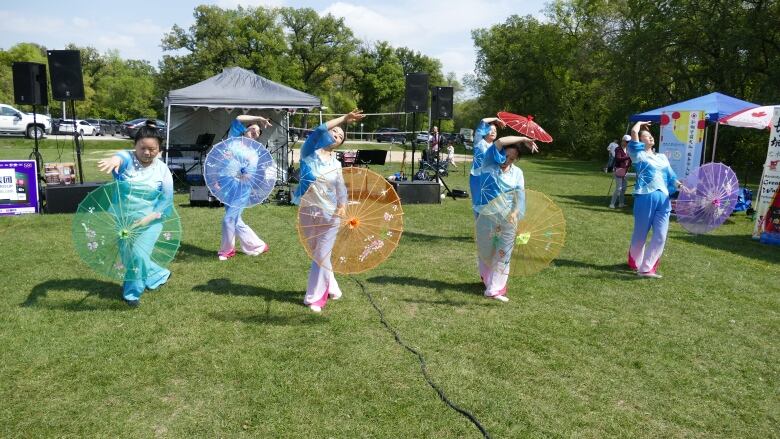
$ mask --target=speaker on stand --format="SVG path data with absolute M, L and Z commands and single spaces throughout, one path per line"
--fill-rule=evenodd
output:
M 36 166 L 37 178 L 45 182 L 43 170 L 43 161 L 39 149 L 39 139 L 45 132 L 43 125 L 39 126 L 37 122 L 37 105 L 48 105 L 48 89 L 46 79 L 46 68 L 45 64 L 26 62 L 14 62 L 12 68 L 14 95 L 14 100 L 16 104 L 25 105 L 31 105 L 33 112 L 33 119 L 32 136 L 34 140 L 34 148 L 29 158 L 35 160 Z M 38 184 L 39 189 L 38 200 L 42 200 L 42 185 Z M 37 211 L 42 212 L 40 208 Z
M 71 104 L 71 112 L 73 120 L 77 120 L 74 100 L 84 100 L 84 89 L 80 55 L 80 50 L 48 50 L 47 55 L 52 86 L 52 95 L 55 100 L 64 101 L 69 101 Z M 83 175 L 81 155 L 81 147 L 78 129 L 74 124 L 74 140 L 76 147 L 76 155 L 79 178 L 79 182 L 83 183 Z
M 431 120 L 437 120 L 437 125 L 441 128 L 441 119 L 453 119 L 453 97 L 454 91 L 453 87 L 447 87 L 437 86 L 432 88 L 431 105 Z M 440 143 L 439 148 L 439 153 L 436 158 L 436 182 L 441 181 L 447 192 L 454 199 L 456 199 L 456 195 L 448 186 L 440 174 L 440 153 L 442 147 Z
M 417 141 L 416 138 L 417 122 L 416 121 L 417 113 L 427 113 L 428 109 L 428 73 L 407 73 L 405 76 L 405 111 L 413 113 L 413 124 L 411 144 L 412 144 L 411 172 L 411 178 L 414 179 L 415 154 Z

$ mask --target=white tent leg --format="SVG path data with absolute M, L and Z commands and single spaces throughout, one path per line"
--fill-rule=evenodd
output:
M 703 143 L 702 148 L 703 146 L 702 156 L 701 154 L 699 166 L 701 166 L 705 161 L 706 163 L 706 153 L 708 134 L 708 126 L 705 122 L 704 136 Z
M 714 162 L 715 158 L 715 155 L 717 143 L 718 130 L 719 124 L 716 120 L 716 126 L 714 135 L 713 140 L 713 146 L 712 157 L 711 162 Z
M 165 150 L 165 162 L 167 166 L 169 162 L 169 144 L 171 124 L 171 105 L 168 106 L 166 125 L 166 129 Z

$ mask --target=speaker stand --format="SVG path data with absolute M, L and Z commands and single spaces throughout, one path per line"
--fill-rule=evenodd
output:
M 75 108 L 75 101 L 70 99 L 71 108 L 71 112 L 74 123 L 74 140 L 76 147 L 76 154 L 77 164 L 79 176 L 79 183 L 82 184 L 84 183 L 83 175 L 80 137 L 78 129 L 76 113 Z
M 416 145 L 417 141 L 416 136 L 416 117 L 417 113 L 415 111 L 413 114 L 412 134 L 411 139 L 412 148 L 411 167 L 411 174 L 410 181 L 415 181 L 415 174 L 414 170 L 415 158 Z
M 43 170 L 43 159 L 39 150 L 39 138 L 37 128 L 36 129 L 33 136 L 34 140 L 34 145 L 33 150 L 29 156 L 29 159 L 34 159 L 36 163 L 36 171 L 38 182 L 38 209 L 39 215 L 43 213 L 42 205 L 44 192 L 43 183 L 45 183 L 45 176 Z M 36 105 L 32 105 L 33 111 L 33 118 L 34 126 L 37 127 L 37 114 Z
M 441 183 L 445 188 L 447 192 L 446 193 L 451 196 L 453 200 L 457 200 L 454 194 L 447 185 L 444 179 L 440 175 L 441 169 L 440 165 L 441 143 L 441 119 L 437 119 L 437 125 L 439 128 L 439 143 L 437 144 L 436 159 L 436 171 L 435 169 L 437 183 Z

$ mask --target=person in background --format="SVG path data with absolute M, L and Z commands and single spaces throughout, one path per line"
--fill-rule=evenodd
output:
M 269 247 L 243 220 L 241 216 L 245 207 L 226 206 L 222 224 L 222 237 L 218 255 L 219 261 L 225 261 L 235 256 L 235 239 L 238 238 L 242 252 L 251 256 L 257 256 L 268 251 Z M 269 120 L 261 116 L 245 115 L 239 115 L 232 123 L 230 128 L 229 137 L 236 137 L 243 136 L 255 140 L 259 139 L 263 129 L 271 125 Z M 249 124 L 244 127 L 244 123 Z
M 142 275 L 140 279 L 128 279 L 130 269 L 123 283 L 123 300 L 132 308 L 139 307 L 141 296 L 146 289 L 155 290 L 167 282 L 172 272 L 159 266 L 151 260 L 150 255 L 140 250 L 142 248 L 152 248 L 162 230 L 162 224 L 159 220 L 167 215 L 173 204 L 173 181 L 172 176 L 166 164 L 157 158 L 160 152 L 162 136 L 152 120 L 136 132 L 133 151 L 121 151 L 107 159 L 99 160 L 98 165 L 99 170 L 113 175 L 115 180 L 128 182 L 132 185 L 159 191 L 159 195 L 153 200 L 134 195 L 133 191 L 122 195 L 122 202 L 126 211 L 135 213 L 139 218 L 132 226 L 138 228 L 146 227 L 135 240 L 133 248 L 120 251 L 124 266 L 140 268 Z
M 627 184 L 626 179 L 626 175 L 632 163 L 627 151 L 628 142 L 632 140 L 630 135 L 624 135 L 621 140 L 621 144 L 614 152 L 614 169 L 615 187 L 609 207 L 611 208 L 615 208 L 617 200 L 619 208 L 625 207 L 625 192 Z
M 608 155 L 608 161 L 604 169 L 604 173 L 608 173 L 612 172 L 615 158 L 615 150 L 619 147 L 615 138 L 607 147 Z
M 437 126 L 433 126 L 429 139 L 429 147 L 431 154 L 429 154 L 430 161 L 436 161 L 438 156 L 440 143 L 441 143 L 441 137 Z
M 449 140 L 447 144 L 447 157 L 446 162 L 448 166 L 452 166 L 453 168 L 457 168 L 457 165 L 455 164 L 454 157 L 454 150 L 455 152 L 453 141 Z

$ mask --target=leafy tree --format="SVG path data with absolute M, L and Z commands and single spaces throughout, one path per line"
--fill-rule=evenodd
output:
M 328 80 L 344 71 L 343 66 L 348 63 L 358 44 L 350 29 L 345 26 L 343 18 L 336 18 L 329 14 L 323 17 L 319 16 L 315 10 L 307 8 L 297 9 L 288 7 L 280 9 L 282 23 L 288 31 L 288 54 L 295 71 L 295 77 L 300 77 L 301 87 L 304 91 L 316 93 L 327 90 Z

